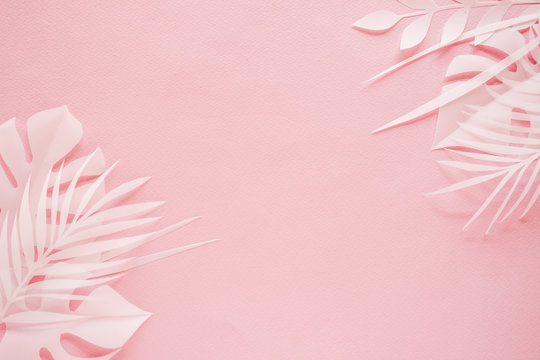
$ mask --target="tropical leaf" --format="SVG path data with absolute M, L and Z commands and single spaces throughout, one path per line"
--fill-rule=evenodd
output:
M 15 213 L 19 207 L 25 184 L 32 174 L 28 194 L 33 212 L 38 203 L 34 200 L 39 197 L 43 182 L 49 170 L 56 164 L 67 156 L 79 142 L 82 136 L 82 127 L 65 106 L 40 112 L 28 118 L 26 127 L 28 140 L 29 154 L 25 149 L 24 144 L 17 130 L 15 118 L 0 125 L 0 157 L 3 163 L 0 172 L 0 220 L 4 217 L 6 213 Z M 96 176 L 102 173 L 105 168 L 105 163 L 102 152 L 99 148 L 80 175 L 84 177 Z M 86 159 L 84 157 L 67 164 L 59 181 L 62 186 L 73 179 L 75 172 Z M 59 175 L 58 171 L 54 170 L 50 176 L 51 186 Z M 75 199 L 79 193 L 79 189 L 75 189 Z M 103 192 L 104 188 L 99 188 L 98 192 Z M 27 158 L 33 159 L 28 163 Z
M 441 95 L 375 130 L 377 132 L 414 121 L 433 112 L 438 112 L 437 127 L 432 149 L 448 149 L 459 156 L 459 160 L 441 161 L 443 165 L 466 172 L 469 178 L 441 189 L 433 194 L 457 191 L 481 184 L 486 185 L 495 182 L 493 189 L 465 226 L 466 228 L 493 207 L 493 213 L 487 231 L 491 229 L 496 222 L 504 220 L 520 209 L 522 218 L 529 212 L 540 196 L 538 176 L 540 168 L 540 44 L 538 19 L 540 15 L 540 1 L 520 2 L 509 0 L 485 1 L 462 0 L 450 5 L 427 7 L 422 5 L 423 1 L 398 1 L 417 11 L 396 16 L 400 19 L 415 18 L 403 31 L 401 48 L 415 46 L 424 39 L 427 31 L 426 19 L 440 12 L 451 12 L 442 30 L 441 42 L 417 53 L 375 76 L 370 81 L 375 80 L 427 55 L 446 47 L 468 40 L 478 53 L 459 55 L 450 63 L 446 74 L 448 82 L 443 88 Z M 471 30 L 466 29 L 470 14 L 475 7 L 484 12 L 475 26 Z M 503 19 L 514 5 L 521 5 L 523 9 L 519 15 Z
M 465 94 L 448 108 L 443 107 L 439 114 L 436 148 L 460 147 L 459 155 L 463 158 L 459 161 L 442 162 L 445 165 L 467 171 L 473 177 L 435 192 L 439 193 L 455 191 L 492 180 L 497 179 L 497 184 L 484 202 L 465 226 L 469 226 L 499 199 L 499 203 L 487 229 L 488 232 L 496 222 L 507 218 L 522 205 L 521 218 L 528 213 L 540 195 L 540 186 L 537 178 L 540 167 L 540 82 L 540 53 L 537 36 L 527 43 L 525 37 L 516 30 L 506 29 L 487 40 L 484 46 L 492 51 L 483 55 L 467 55 L 466 62 L 461 55 L 455 59 L 449 68 L 448 75 L 460 77 L 445 91 L 451 91 L 452 86 L 459 87 L 459 83 L 469 83 L 466 77 L 476 72 L 483 74 L 501 62 L 493 58 L 493 53 L 505 54 L 508 59 L 508 54 L 526 48 L 530 50 L 518 58 L 508 67 L 497 73 L 489 82 L 485 81 L 474 93 Z
M 0 236 L 0 324 L 5 324 L 7 331 L 0 343 L 0 359 L 36 359 L 45 355 L 57 360 L 79 358 L 67 353 L 60 341 L 60 336 L 69 333 L 110 350 L 106 355 L 90 357 L 97 359 L 110 359 L 149 315 L 128 303 L 105 284 L 118 279 L 131 269 L 212 242 L 208 241 L 178 247 L 140 257 L 125 257 L 131 250 L 172 232 L 194 221 L 198 217 L 188 218 L 159 230 L 143 231 L 146 227 L 160 218 L 145 216 L 164 202 L 149 202 L 118 204 L 119 200 L 143 186 L 150 178 L 141 178 L 126 182 L 109 191 L 105 191 L 105 181 L 116 164 L 105 170 L 103 158 L 99 149 L 89 155 L 66 164 L 65 157 L 80 138 L 80 124 L 63 108 L 38 114 L 29 120 L 27 127 L 34 161 L 26 166 L 15 161 L 24 161 L 20 138 L 13 132 L 15 128 L 12 121 L 0 126 L 0 138 L 11 134 L 15 148 L 0 147 L 0 152 L 7 166 L 6 173 L 12 173 L 17 184 L 3 183 L 10 195 L 1 201 Z M 82 305 L 74 312 L 69 308 L 70 301 L 82 301 Z M 76 290 L 85 288 L 96 289 L 89 295 L 75 294 Z M 25 348 L 15 353 L 15 348 Z M 47 146 L 47 141 L 55 141 Z
M 383 32 L 388 30 L 395 26 L 402 18 L 402 17 L 398 15 L 393 12 L 385 10 L 380 10 L 367 15 L 357 21 L 352 25 L 355 27 L 366 31 L 377 32 Z
M 109 286 L 101 286 L 85 296 L 85 300 L 74 312 L 69 309 L 69 300 L 57 300 L 59 312 L 29 311 L 12 314 L 10 321 L 12 324 L 2 340 L 0 347 L 0 358 L 14 360 L 44 359 L 67 360 L 79 360 L 84 358 L 79 356 L 63 340 L 69 337 L 76 338 L 83 354 L 87 343 L 100 348 L 99 353 L 83 357 L 99 360 L 106 360 L 111 359 L 150 315 L 134 306 L 124 299 Z

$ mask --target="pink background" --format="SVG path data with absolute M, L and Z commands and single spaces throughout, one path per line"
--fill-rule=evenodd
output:
M 383 8 L 405 9 L 392 0 L 284 1 L 209 0 L 155 1 L 7 1 L 0 2 L 0 120 L 16 116 L 22 120 L 40 110 L 66 104 L 86 128 L 81 154 L 101 145 L 109 162 L 122 159 L 113 183 L 151 173 L 153 179 L 137 198 L 166 200 L 163 225 L 191 215 L 203 215 L 199 222 L 148 247 L 148 251 L 218 237 L 224 241 L 136 270 L 114 286 L 133 303 L 155 314 L 116 357 L 120 360 L 157 359 L 303 360 L 396 359 L 449 359 L 531 360 L 540 358 L 540 215 L 523 222 L 511 220 L 484 238 L 476 229 L 462 234 L 460 229 L 485 194 L 427 198 L 421 194 L 446 185 L 457 177 L 441 170 L 435 161 L 444 155 L 429 152 L 435 123 L 433 117 L 374 137 L 370 131 L 439 93 L 445 68 L 455 51 L 434 55 L 364 90 L 361 82 L 399 59 L 398 45 L 403 23 L 386 35 L 372 36 L 354 31 L 349 25 L 368 12 Z

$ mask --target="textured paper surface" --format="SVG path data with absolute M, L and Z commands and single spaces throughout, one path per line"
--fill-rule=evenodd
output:
M 154 312 L 117 359 L 341 359 L 458 359 L 533 360 L 540 357 L 540 282 L 540 217 L 497 227 L 487 239 L 459 231 L 486 194 L 482 191 L 433 199 L 420 196 L 458 178 L 453 172 L 442 172 L 435 160 L 444 158 L 429 151 L 435 128 L 435 117 L 374 136 L 369 132 L 438 94 L 449 62 L 458 53 L 444 52 L 420 61 L 364 90 L 361 82 L 399 61 L 400 31 L 373 37 L 349 28 L 362 15 L 385 7 L 398 13 L 404 8 L 393 1 L 307 1 L 164 1 L 159 3 L 124 1 L 93 3 L 73 0 L 37 5 L 33 2 L 1 2 L 0 119 L 25 118 L 38 111 L 67 103 L 77 119 L 86 119 L 83 154 L 100 145 L 108 160 L 122 159 L 112 184 L 152 173 L 152 184 L 132 200 L 166 199 L 164 222 L 199 214 L 205 219 L 182 231 L 183 240 L 222 237 L 224 241 L 134 272 L 114 287 L 137 306 Z M 160 250 L 178 242 L 170 235 L 147 250 Z

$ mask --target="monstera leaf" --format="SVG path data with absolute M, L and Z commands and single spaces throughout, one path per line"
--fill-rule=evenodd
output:
M 78 358 L 63 347 L 62 337 L 69 334 L 97 346 L 112 350 L 105 354 L 82 356 L 100 359 L 110 359 L 149 315 L 131 305 L 105 284 L 119 278 L 132 268 L 209 243 L 205 242 L 183 246 L 139 257 L 130 257 L 126 254 L 133 249 L 178 229 L 197 218 L 189 218 L 158 230 L 150 231 L 139 231 L 160 218 L 143 216 L 159 206 L 163 202 L 121 203 L 123 198 L 146 183 L 149 178 L 142 178 L 127 182 L 109 191 L 105 191 L 105 181 L 116 164 L 105 170 L 103 157 L 99 149 L 89 155 L 66 164 L 66 156 L 81 139 L 81 125 L 64 107 L 42 112 L 30 118 L 27 125 L 32 161 L 27 163 L 23 143 L 19 137 L 13 119 L 0 126 L 0 133 L 9 143 L 2 143 L 0 150 L 4 164 L 5 176 L 2 189 L 0 239 L 0 324 L 6 331 L 0 343 L 0 359 L 51 359 L 58 360 Z M 72 311 L 69 304 L 75 301 L 83 302 L 77 310 Z M 81 295 L 81 289 L 95 289 L 88 295 Z
M 64 313 L 73 316 L 69 321 L 37 323 L 36 318 L 31 312 L 26 313 L 28 322 L 18 326 L 11 327 L 6 333 L 0 345 L 0 359 L 21 360 L 40 359 L 44 360 L 57 359 L 74 360 L 86 358 L 92 358 L 98 360 L 107 360 L 113 357 L 147 318 L 151 315 L 139 309 L 129 303 L 108 286 L 101 286 L 92 292 L 82 304 L 73 313 L 69 309 L 69 301 L 65 300 L 58 304 L 63 308 Z M 64 339 L 73 339 L 72 342 L 78 344 L 79 348 L 73 345 Z
M 27 133 L 29 149 L 29 154 L 25 149 L 24 144 L 17 130 L 15 118 L 0 125 L 0 154 L 3 169 L 0 173 L 0 216 L 3 217 L 6 213 L 15 211 L 20 203 L 24 186 L 32 173 L 32 180 L 30 186 L 30 203 L 34 209 L 39 191 L 47 173 L 54 165 L 67 156 L 82 138 L 82 125 L 69 112 L 66 106 L 40 112 L 29 118 L 27 122 Z M 93 176 L 101 174 L 105 168 L 103 154 L 98 150 L 81 175 L 86 176 Z M 70 181 L 76 170 L 85 159 L 81 158 L 73 162 L 65 167 L 61 181 L 63 183 Z M 50 175 L 51 184 L 59 174 L 55 171 Z M 77 189 L 75 197 L 78 197 L 81 191 Z M 29 163 L 28 158 L 32 158 Z

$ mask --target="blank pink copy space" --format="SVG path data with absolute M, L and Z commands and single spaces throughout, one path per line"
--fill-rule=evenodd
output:
M 84 125 L 85 137 L 78 151 L 82 153 L 101 145 L 109 163 L 121 158 L 113 183 L 148 174 L 154 178 L 135 198 L 165 200 L 163 225 L 194 214 L 204 216 L 199 222 L 146 248 L 150 250 L 219 237 L 221 242 L 138 269 L 114 285 L 119 292 L 136 305 L 154 314 L 116 358 L 120 360 L 157 359 L 297 360 L 404 359 L 534 360 L 540 357 L 540 209 L 526 222 L 510 221 L 486 238 L 460 229 L 483 196 L 455 195 L 431 198 L 421 195 L 458 179 L 458 175 L 442 172 L 436 162 L 443 154 L 429 152 L 434 125 L 434 117 L 375 136 L 370 131 L 439 93 L 446 65 L 455 51 L 434 55 L 364 90 L 362 81 L 397 61 L 401 24 L 389 34 L 372 36 L 354 31 L 349 25 L 368 12 L 387 7 L 406 11 L 392 0 L 292 1 L 88 1 L 72 0 L 49 2 L 7 0 L 0 3 L 0 120 L 16 116 L 21 120 L 40 110 L 65 104 Z

